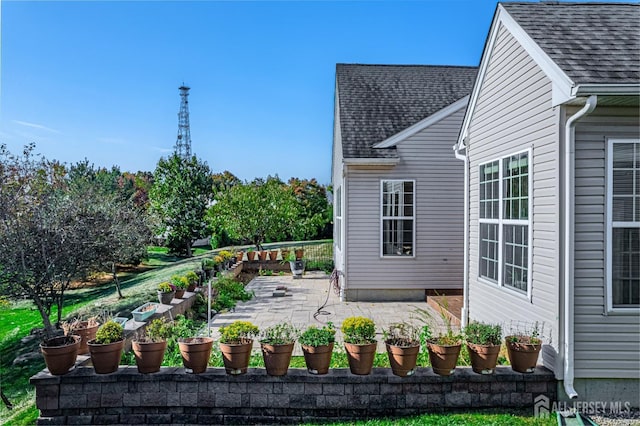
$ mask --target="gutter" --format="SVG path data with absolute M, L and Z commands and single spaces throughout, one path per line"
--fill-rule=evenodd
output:
M 574 224 L 575 220 L 574 213 L 574 173 L 575 151 L 575 122 L 594 111 L 597 104 L 597 95 L 591 95 L 587 100 L 584 107 L 567 120 L 565 126 L 565 178 L 564 238 L 564 336 L 564 360 L 564 376 L 563 380 L 564 390 L 570 399 L 574 399 L 579 396 L 574 388 L 574 320 L 573 315 L 574 285 Z
M 463 248 L 464 252 L 463 269 L 463 305 L 461 313 L 461 328 L 467 327 L 468 322 L 469 302 L 469 281 L 468 274 L 469 256 L 468 251 L 469 247 L 468 235 L 469 237 L 469 165 L 467 151 L 467 147 L 457 144 L 453 146 L 455 157 L 459 160 L 464 161 L 464 239 Z M 467 134 L 464 134 L 460 141 L 465 142 L 467 138 Z M 465 150 L 465 155 L 461 154 L 460 151 L 463 147 Z

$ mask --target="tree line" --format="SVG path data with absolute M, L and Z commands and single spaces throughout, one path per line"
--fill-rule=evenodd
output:
M 154 239 L 161 239 L 174 255 L 192 256 L 193 241 L 210 235 L 213 247 L 240 244 L 252 244 L 259 248 L 266 241 L 330 238 L 332 210 L 327 197 L 327 188 L 314 180 L 292 178 L 286 183 L 276 175 L 244 182 L 228 171 L 213 174 L 208 165 L 196 157 L 182 158 L 176 154 L 160 159 L 154 172 L 123 173 L 116 165 L 110 169 L 97 168 L 87 160 L 68 166 L 35 153 L 35 144 L 29 144 L 20 154 L 14 155 L 4 145 L 0 145 L 0 249 L 4 255 L 0 263 L 0 290 L 4 295 L 31 298 L 40 313 L 47 331 L 52 333 L 55 327 L 50 318 L 55 309 L 60 323 L 65 293 L 72 282 L 99 272 L 112 274 L 118 296 L 122 297 L 117 277 L 117 265 L 136 265 L 146 257 L 146 247 Z

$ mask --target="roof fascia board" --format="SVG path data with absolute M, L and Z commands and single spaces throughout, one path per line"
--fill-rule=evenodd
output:
M 395 165 L 399 163 L 399 158 L 344 158 L 342 162 L 346 165 Z
M 382 141 L 374 145 L 373 148 L 387 148 L 395 146 L 400 142 L 438 122 L 443 119 L 465 107 L 468 103 L 470 96 L 466 96 L 460 99 L 409 127 Z
M 636 83 L 631 83 L 629 84 L 587 84 L 577 85 L 572 91 L 572 96 L 601 95 L 640 95 L 640 84 Z
M 554 106 L 572 99 L 571 90 L 573 83 L 569 78 L 515 21 L 508 13 L 501 4 L 498 3 L 481 59 L 480 65 L 476 79 L 455 149 L 460 150 L 464 149 L 469 127 L 487 70 L 490 61 L 501 24 L 512 34 L 525 50 L 550 78 L 552 82 L 552 102 Z

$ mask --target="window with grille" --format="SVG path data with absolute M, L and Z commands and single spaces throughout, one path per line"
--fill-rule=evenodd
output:
M 383 180 L 381 183 L 381 254 L 383 257 L 414 256 L 415 228 L 415 181 L 411 180 Z
M 480 277 L 496 284 L 514 289 L 525 294 L 529 292 L 530 237 L 529 190 L 529 151 L 508 156 L 479 166 L 479 262 L 478 273 Z
M 610 297 L 609 308 L 636 308 L 640 306 L 640 140 L 609 140 L 607 165 L 608 173 L 607 207 L 608 221 L 607 257 L 608 269 L 608 285 Z

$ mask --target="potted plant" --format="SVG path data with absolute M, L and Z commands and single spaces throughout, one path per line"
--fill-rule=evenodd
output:
M 206 371 L 211 352 L 213 345 L 213 339 L 209 337 L 191 337 L 189 338 L 179 338 L 178 341 L 179 348 L 185 369 L 185 372 L 189 373 L 198 374 Z
M 134 321 L 140 322 L 144 322 L 156 312 L 158 304 L 153 302 L 148 302 L 133 310 L 131 313 L 133 316 Z M 124 327 L 124 324 L 120 324 Z
M 274 261 L 276 261 L 278 253 L 278 250 L 271 250 L 268 252 L 269 260 Z
M 189 280 L 184 276 L 173 275 L 171 279 L 171 284 L 175 287 L 176 291 L 174 297 L 178 299 L 182 299 L 186 291 L 189 286 Z
M 40 349 L 45 361 L 47 368 L 52 375 L 64 375 L 74 366 L 77 358 L 78 351 L 82 338 L 77 335 L 65 335 L 48 339 L 40 344 Z
M 305 269 L 305 261 L 301 258 L 297 258 L 297 255 L 294 253 L 290 253 L 287 260 L 289 261 L 291 271 L 294 279 L 299 279 L 303 276 Z
M 204 278 L 210 278 L 213 276 L 213 272 L 216 266 L 216 262 L 212 259 L 208 258 L 206 258 L 201 261 L 201 265 L 202 269 L 204 272 Z
M 101 325 L 96 334 L 96 338 L 88 342 L 89 351 L 91 355 L 91 359 L 94 369 L 97 374 L 107 374 L 117 371 L 124 346 L 125 341 L 123 327 L 119 324 L 110 320 Z
M 286 375 L 290 362 L 294 344 L 299 334 L 299 330 L 289 323 L 279 323 L 267 328 L 262 331 L 259 339 L 264 362 L 267 374 L 271 376 L 279 376 Z
M 245 374 L 247 370 L 250 358 L 253 341 L 253 337 L 257 335 L 259 331 L 258 327 L 250 322 L 237 320 L 230 324 L 219 328 L 220 336 L 220 347 L 226 372 L 231 375 L 238 375 Z
M 256 253 L 253 248 L 248 248 L 247 251 L 247 257 L 248 261 L 254 261 L 255 259 Z
M 297 248 L 299 249 L 295 249 L 295 260 L 300 260 L 303 258 L 304 254 L 304 249 L 302 248 Z
M 199 278 L 198 274 L 193 271 L 188 271 L 185 275 L 189 283 L 187 289 L 188 292 L 193 292 L 199 282 Z
M 132 347 L 135 357 L 138 372 L 143 374 L 156 372 L 160 370 L 167 344 L 166 339 L 171 336 L 171 329 L 165 318 L 160 318 L 152 321 L 148 324 L 141 336 L 136 335 L 132 343 Z
M 344 336 L 344 343 L 351 373 L 358 375 L 366 375 L 370 374 L 373 364 L 376 352 L 377 342 L 375 338 L 376 332 L 374 322 L 368 318 L 359 316 L 357 317 L 349 317 L 345 319 L 342 325 L 341 330 Z
M 420 350 L 419 329 L 412 324 L 404 322 L 394 324 L 390 325 L 388 329 L 384 331 L 384 339 L 389 359 L 393 374 L 401 377 L 405 377 L 414 374 L 418 355 Z
M 288 249 L 282 248 L 281 251 L 281 256 L 282 260 L 286 260 L 289 256 L 290 250 Z
M 539 336 L 539 324 L 536 322 L 533 328 L 528 332 L 520 334 L 513 334 L 505 338 L 509 359 L 513 370 L 517 372 L 526 373 L 534 373 L 541 348 L 542 342 Z
M 427 343 L 429 358 L 434 373 L 444 376 L 448 376 L 452 374 L 455 369 L 460 352 L 462 340 L 459 334 L 455 334 L 448 325 L 446 334 L 441 334 L 435 338 L 432 337 L 429 326 L 425 325 L 423 328 L 422 333 Z
M 299 340 L 302 347 L 304 358 L 309 373 L 318 375 L 327 374 L 330 365 L 335 339 L 335 330 L 331 321 L 321 328 L 313 325 L 307 328 L 300 336 Z
M 166 305 L 170 304 L 175 294 L 175 288 L 173 288 L 169 282 L 161 282 L 158 286 L 157 290 L 158 298 L 160 304 L 166 304 Z
M 501 346 L 502 332 L 500 325 L 492 325 L 479 322 L 471 322 L 464 328 L 464 333 L 466 344 L 470 358 L 473 371 L 479 374 L 493 374 L 497 365 L 497 361 Z
M 79 355 L 87 354 L 89 351 L 87 344 L 88 341 L 95 338 L 96 333 L 99 326 L 100 325 L 96 317 L 92 317 L 84 320 L 75 319 L 69 322 L 63 323 L 62 327 L 66 335 L 77 335 L 81 337 L 81 341 L 77 353 Z
M 244 253 L 243 251 L 237 251 L 236 254 L 236 260 L 237 262 L 241 262 L 243 261 Z
M 266 261 L 267 255 L 268 253 L 266 252 L 268 251 L 262 250 L 258 252 L 258 256 L 260 261 Z
M 225 269 L 225 261 L 224 257 L 220 255 L 216 255 L 215 257 L 214 255 L 215 269 L 216 271 L 221 272 Z

